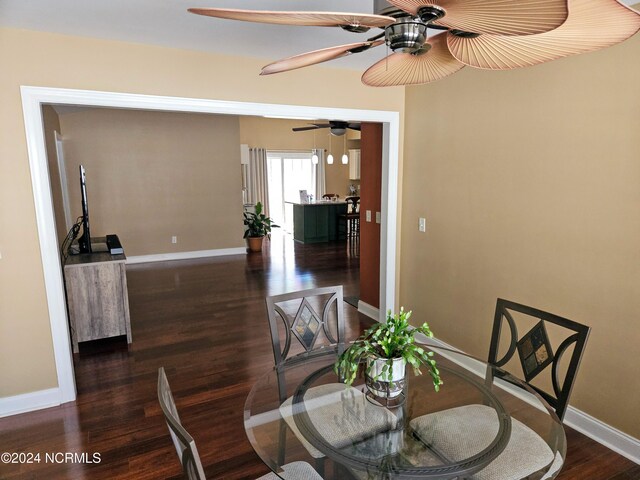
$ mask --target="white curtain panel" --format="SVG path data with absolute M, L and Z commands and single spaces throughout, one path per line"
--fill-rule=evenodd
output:
M 326 186 L 325 163 L 325 159 L 324 150 L 320 149 L 314 149 L 313 153 L 317 155 L 319 160 L 316 166 L 316 178 L 315 180 L 316 200 L 321 200 L 323 195 L 326 193 Z
M 267 160 L 266 149 L 262 148 L 251 148 L 249 154 L 248 190 L 247 195 L 248 203 L 257 204 L 255 203 L 262 202 L 264 214 L 268 215 L 269 209 L 269 204 L 267 170 Z

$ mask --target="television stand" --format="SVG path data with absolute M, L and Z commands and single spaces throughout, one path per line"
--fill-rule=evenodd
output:
M 115 336 L 126 335 L 128 343 L 132 342 L 125 264 L 127 259 L 124 254 L 112 255 L 100 246 L 106 243 L 105 237 L 91 238 L 93 253 L 73 255 L 69 255 L 65 261 L 64 272 L 72 342 L 74 354 L 79 352 L 78 343 Z

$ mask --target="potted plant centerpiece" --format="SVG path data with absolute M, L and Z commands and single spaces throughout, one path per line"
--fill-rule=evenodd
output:
M 392 399 L 399 396 L 403 390 L 406 365 L 413 367 L 415 374 L 421 374 L 420 367 L 425 366 L 432 378 L 435 390 L 438 391 L 442 382 L 432 351 L 426 350 L 424 346 L 416 343 L 415 336 L 419 332 L 430 338 L 434 336 L 426 322 L 417 327 L 411 327 L 408 321 L 411 315 L 411 311 L 405 312 L 402 307 L 399 314 L 393 315 L 390 310 L 387 315 L 386 323 L 378 323 L 368 329 L 346 350 L 339 356 L 333 369 L 347 385 L 351 385 L 355 379 L 361 362 L 365 361 L 365 382 L 369 391 L 374 395 L 381 398 Z
M 255 212 L 244 212 L 244 225 L 247 227 L 244 233 L 244 237 L 247 241 L 249 250 L 253 252 L 260 252 L 262 249 L 262 244 L 264 236 L 271 232 L 271 229 L 280 226 L 275 224 L 271 218 L 262 213 L 263 205 L 258 201 L 255 206 Z

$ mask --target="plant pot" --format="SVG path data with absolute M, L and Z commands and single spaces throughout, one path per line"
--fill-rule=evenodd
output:
M 247 237 L 246 239 L 248 247 L 251 252 L 260 252 L 262 251 L 262 247 L 264 235 L 260 237 Z
M 383 368 L 387 365 L 388 359 L 383 358 L 367 359 L 365 375 L 365 383 L 369 391 L 374 395 L 381 398 L 395 398 L 401 394 L 405 384 L 406 361 L 401 357 L 393 358 L 390 377 L 383 373 Z

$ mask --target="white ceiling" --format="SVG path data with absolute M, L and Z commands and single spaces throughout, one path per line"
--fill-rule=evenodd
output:
M 212 7 L 266 10 L 295 10 L 373 13 L 373 0 L 125 0 L 0 0 L 0 26 L 28 29 L 107 39 L 112 39 L 186 49 L 258 57 L 265 60 L 265 64 L 278 59 L 317 49 L 361 41 L 380 32 L 376 29 L 364 34 L 349 33 L 339 28 L 315 27 L 298 27 L 249 23 L 205 17 L 188 13 L 187 7 Z M 335 67 L 363 69 L 385 56 L 385 46 L 331 62 Z
M 213 7 L 267 10 L 295 10 L 373 13 L 373 0 L 144 0 L 0 0 L 0 26 L 37 30 L 203 51 L 237 55 L 259 57 L 265 60 L 265 64 L 278 59 L 321 48 L 362 41 L 380 31 L 374 30 L 364 34 L 354 34 L 338 28 L 314 27 L 296 27 L 239 22 L 194 15 L 187 12 L 188 7 Z M 386 47 L 382 46 L 359 54 L 330 62 L 332 66 L 362 70 L 385 56 Z M 638 0 L 623 0 L 630 6 Z

